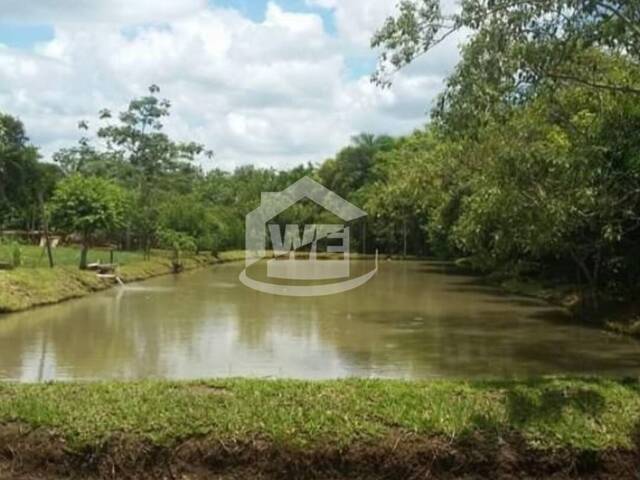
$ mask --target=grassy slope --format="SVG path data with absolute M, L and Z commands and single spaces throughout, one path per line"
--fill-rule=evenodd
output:
M 48 268 L 48 259 L 45 250 L 37 246 L 29 245 L 20 245 L 22 268 Z M 78 266 L 80 258 L 80 249 L 73 247 L 58 247 L 53 250 L 54 261 L 57 266 Z M 121 252 L 114 252 L 114 262 L 123 265 L 139 262 L 144 260 L 142 252 Z M 110 263 L 110 250 L 96 248 L 89 251 L 89 262 L 93 262 Z M 12 257 L 13 245 L 4 243 L 6 244 L 0 244 L 0 262 L 4 262 L 11 263 Z
M 24 310 L 36 306 L 59 302 L 63 300 L 80 297 L 94 291 L 106 288 L 111 284 L 96 277 L 96 275 L 88 272 L 82 272 L 72 267 L 58 267 L 54 269 L 35 268 L 31 269 L 18 269 L 11 271 L 0 271 L 0 313 Z
M 59 433 L 75 448 L 99 445 L 115 434 L 129 434 L 167 447 L 184 439 L 211 436 L 221 441 L 250 441 L 256 438 L 290 446 L 347 445 L 355 441 L 374 441 L 399 432 L 444 436 L 453 440 L 479 432 L 501 435 L 519 432 L 533 447 L 594 450 L 631 447 L 640 422 L 640 385 L 636 380 L 627 382 L 599 379 L 543 379 L 526 382 L 465 382 L 457 381 L 411 382 L 380 380 L 349 380 L 318 382 L 232 379 L 190 383 L 159 382 L 64 384 L 0 384 L 0 423 L 18 423 Z
M 37 306 L 55 303 L 84 296 L 96 291 L 106 289 L 113 285 L 113 281 L 100 279 L 92 272 L 81 272 L 76 266 L 78 251 L 73 249 L 60 249 L 56 254 L 56 261 L 61 260 L 54 270 L 47 267 L 23 267 L 9 271 L 0 271 L 0 313 L 14 312 L 28 309 Z M 124 282 L 132 282 L 170 273 L 172 269 L 169 257 L 161 252 L 155 252 L 149 261 L 145 261 L 140 254 L 119 252 L 116 259 L 120 265 L 118 274 Z M 218 262 L 212 255 L 207 254 L 185 259 L 184 263 L 187 270 Z M 109 261 L 108 252 L 94 250 L 89 261 L 95 261 L 99 259 L 104 263 Z M 241 258 L 242 252 L 227 252 L 221 255 L 221 260 L 229 261 Z M 26 265 L 30 265 L 34 258 L 32 249 L 28 249 Z
M 48 267 L 46 258 L 39 247 L 23 246 L 22 251 L 23 266 L 14 270 L 0 270 L 0 313 L 9 313 L 80 297 L 108 288 L 113 285 L 113 281 L 100 279 L 92 272 L 83 272 L 78 270 L 79 250 L 62 246 L 54 251 L 56 266 L 53 270 Z M 115 261 L 119 264 L 118 275 L 125 283 L 144 280 L 152 277 L 171 273 L 172 267 L 168 252 L 154 251 L 150 259 L 146 261 L 141 253 L 133 252 L 116 252 Z M 221 262 L 244 260 L 244 250 L 221 252 L 217 258 L 205 254 L 183 259 L 186 270 Z M 89 254 L 89 262 L 109 263 L 109 251 L 94 249 Z M 10 258 L 10 247 L 0 245 L 0 260 Z

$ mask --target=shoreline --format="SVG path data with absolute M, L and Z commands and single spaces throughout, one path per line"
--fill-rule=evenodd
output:
M 60 266 L 53 269 L 47 268 L 24 268 L 13 270 L 0 271 L 0 319 L 5 315 L 53 305 L 88 296 L 94 293 L 107 290 L 119 285 L 112 280 L 97 277 L 95 272 L 80 270 L 76 267 Z M 118 268 L 118 276 L 125 285 L 165 275 L 178 274 L 174 272 L 169 258 L 152 256 L 150 260 L 123 265 Z M 244 259 L 244 252 L 231 251 L 220 253 L 217 257 L 207 253 L 183 259 L 184 272 Z
M 0 270 L 0 318 L 7 315 L 58 304 L 83 297 L 115 287 L 117 283 L 110 279 L 98 278 L 94 272 L 80 270 L 70 266 L 60 266 L 52 269 L 42 267 L 11 270 Z M 400 256 L 396 255 L 380 261 L 418 261 L 435 262 L 444 266 L 451 272 L 475 277 L 488 286 L 495 287 L 505 294 L 523 296 L 543 301 L 552 306 L 560 308 L 568 314 L 568 321 L 591 326 L 613 334 L 627 336 L 640 339 L 640 305 L 631 313 L 623 313 L 626 305 L 615 305 L 608 314 L 600 314 L 587 324 L 579 315 L 579 296 L 575 285 L 541 283 L 525 277 L 518 278 L 475 271 L 455 260 L 440 260 L 430 257 Z M 125 285 L 175 273 L 169 258 L 162 256 L 152 256 L 150 260 L 130 263 L 119 267 L 118 276 Z M 217 257 L 210 254 L 201 254 L 183 259 L 185 272 L 220 264 L 244 260 L 245 252 L 240 249 L 218 253 Z M 364 260 L 374 258 L 371 254 L 354 254 L 352 260 Z
M 459 260 L 446 261 L 455 272 L 476 277 L 485 285 L 498 289 L 505 294 L 516 295 L 543 301 L 552 306 L 562 309 L 567 313 L 569 321 L 582 325 L 598 329 L 611 334 L 625 336 L 640 340 L 640 303 L 634 300 L 614 301 L 610 298 L 604 300 L 599 311 L 586 311 L 582 310 L 582 293 L 579 285 L 564 282 L 554 282 L 548 278 L 543 280 L 525 275 L 521 276 L 516 276 L 497 271 L 493 272 L 484 272 L 473 269 Z
M 578 377 L 549 377 L 526 380 L 482 381 L 416 381 L 355 379 L 320 381 L 237 379 L 206 380 L 193 382 L 157 381 L 31 384 L 0 383 L 0 477 L 35 478 L 244 478 L 367 478 L 425 478 L 428 471 L 437 478 L 484 477 L 518 478 L 543 476 L 557 478 L 630 478 L 640 464 L 640 382 L 633 380 Z
M 141 438 L 115 434 L 99 445 L 86 446 L 78 451 L 68 449 L 64 440 L 52 433 L 27 429 L 17 425 L 0 426 L 0 477 L 6 479 L 56 479 L 111 480 L 115 478 L 146 480 L 168 479 L 197 480 L 297 479 L 302 480 L 377 480 L 430 478 L 441 479 L 475 478 L 500 479 L 529 478 L 552 478 L 559 480 L 592 478 L 625 479 L 634 480 L 637 476 L 639 447 L 598 450 L 565 448 L 549 450 L 528 445 L 516 434 L 498 438 L 494 435 L 479 433 L 475 436 L 455 441 L 445 436 L 423 436 L 402 432 L 375 442 L 359 441 L 345 447 L 337 447 L 329 443 L 308 448 L 291 447 L 263 440 L 225 441 L 213 437 L 185 439 L 170 446 L 161 445 Z
M 44 267 L 9 270 L 0 270 L 0 321 L 3 316 L 58 304 L 68 301 L 81 298 L 116 287 L 117 283 L 110 279 L 99 278 L 93 271 L 82 271 L 74 266 L 58 266 L 53 269 Z M 131 263 L 118 267 L 118 275 L 124 284 L 128 284 L 147 280 L 157 277 L 191 271 L 216 265 L 244 260 L 246 254 L 242 249 L 221 252 L 216 256 L 209 254 L 202 254 L 183 259 L 184 269 L 179 273 L 174 273 L 171 261 L 168 257 L 152 256 L 150 260 Z M 358 260 L 374 258 L 373 255 L 358 255 L 352 258 Z
M 636 339 L 640 339 L 640 305 L 631 299 L 625 302 L 607 302 L 600 311 L 594 312 L 586 319 L 582 316 L 581 307 L 581 294 L 578 287 L 574 285 L 558 284 L 553 285 L 543 284 L 537 281 L 525 278 L 521 279 L 514 278 L 502 279 L 493 279 L 490 274 L 485 276 L 484 281 L 489 285 L 495 286 L 505 293 L 533 298 L 544 301 L 567 312 L 571 321 L 584 325 L 599 329 L 612 334 L 626 336 Z

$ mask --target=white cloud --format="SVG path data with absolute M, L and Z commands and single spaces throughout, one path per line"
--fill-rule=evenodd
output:
M 13 0 L 3 0 L 0 10 L 0 17 L 5 21 L 20 21 L 43 24 L 56 23 L 111 23 L 130 24 L 169 21 L 182 16 L 197 13 L 207 6 L 206 0 L 59 0 L 39 0 L 35 1 Z
M 313 0 L 316 5 L 334 9 L 339 36 L 330 35 L 324 28 L 322 18 L 315 14 L 290 12 L 274 1 L 267 4 L 264 22 L 254 22 L 232 9 L 214 8 L 199 0 L 110 0 L 42 0 L 37 4 L 7 0 L 0 7 L 2 18 L 14 18 L 33 23 L 44 22 L 54 24 L 55 37 L 26 51 L 0 46 L 0 110 L 22 117 L 32 138 L 47 157 L 60 147 L 72 145 L 78 138 L 77 123 L 81 118 L 96 123 L 96 112 L 105 106 L 120 111 L 130 98 L 146 93 L 146 87 L 154 82 L 162 87 L 161 95 L 173 100 L 173 115 L 166 125 L 169 132 L 179 138 L 200 141 L 217 152 L 209 166 L 229 168 L 249 162 L 264 166 L 289 167 L 303 162 L 323 160 L 341 148 L 353 134 L 363 131 L 398 134 L 407 133 L 427 121 L 425 113 L 442 84 L 442 79 L 457 57 L 453 40 L 399 75 L 391 90 L 381 90 L 369 83 L 367 74 L 355 79 L 349 65 L 354 53 L 369 55 L 365 40 L 389 11 L 387 3 L 362 0 Z M 106 7 L 120 4 L 122 11 Z
M 371 38 L 377 29 L 381 27 L 386 19 L 395 13 L 398 1 L 370 0 L 306 0 L 307 5 L 334 10 L 336 22 L 339 34 L 347 40 L 361 47 L 369 48 Z M 459 0 L 440 0 L 441 11 L 445 14 L 449 14 L 459 9 Z
M 334 9 L 335 18 L 339 34 L 347 40 L 361 47 L 367 48 L 370 44 L 370 40 L 373 34 L 383 23 L 385 19 L 395 11 L 395 2 L 375 1 L 328 0 L 309 0 L 310 3 L 322 7 Z

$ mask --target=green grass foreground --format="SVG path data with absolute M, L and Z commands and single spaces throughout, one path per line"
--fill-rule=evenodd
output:
M 462 381 L 411 382 L 387 380 L 343 380 L 316 382 L 284 380 L 229 379 L 188 383 L 153 381 L 126 383 L 106 383 L 0 384 L 0 423 L 25 425 L 35 429 L 42 428 L 60 435 L 74 448 L 99 445 L 115 435 L 128 435 L 165 446 L 192 438 L 212 437 L 222 442 L 244 442 L 259 439 L 290 446 L 347 445 L 356 441 L 373 441 L 401 433 L 448 438 L 452 441 L 479 433 L 493 435 L 520 435 L 534 448 L 596 450 L 632 448 L 640 425 L 640 383 L 636 380 L 580 379 L 549 378 L 527 381 L 466 382 Z

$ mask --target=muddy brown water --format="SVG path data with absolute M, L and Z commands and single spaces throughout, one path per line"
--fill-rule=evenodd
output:
M 561 310 L 531 298 L 509 295 L 481 284 L 473 277 L 449 273 L 445 265 L 434 262 L 382 262 L 377 277 L 356 290 L 326 297 L 300 298 L 274 296 L 249 290 L 237 280 L 243 264 L 228 264 L 114 289 L 58 305 L 0 317 L 0 378 L 23 381 L 162 378 L 179 379 L 238 376 L 320 379 L 342 377 L 440 378 L 517 377 L 546 374 L 592 374 L 637 375 L 640 371 L 640 342 L 572 323 Z

